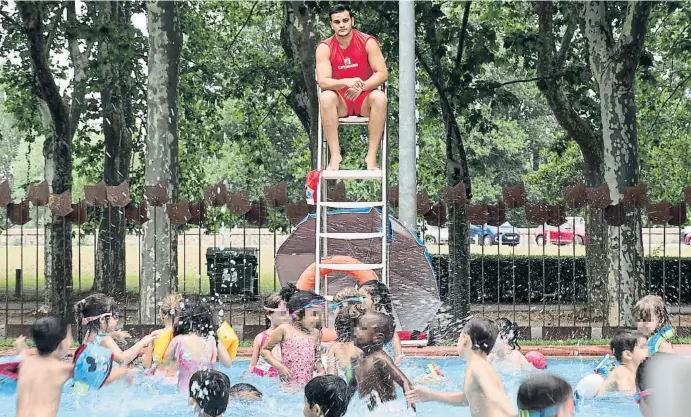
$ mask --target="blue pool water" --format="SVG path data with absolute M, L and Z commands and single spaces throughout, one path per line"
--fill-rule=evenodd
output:
M 136 386 L 129 386 L 123 382 L 104 387 L 99 391 L 83 397 L 72 396 L 67 388 L 63 394 L 58 417 L 153 417 L 161 416 L 172 417 L 193 416 L 193 410 L 188 404 L 186 396 L 177 393 L 175 385 L 167 385 L 148 377 L 139 376 Z M 252 376 L 241 379 L 242 374 L 247 370 L 248 361 L 238 360 L 229 368 L 222 368 L 230 377 L 232 383 L 245 382 L 255 385 L 264 393 L 264 401 L 249 403 L 231 402 L 225 416 L 271 417 L 302 417 L 303 397 L 301 393 L 293 394 L 282 391 L 275 381 Z M 427 364 L 435 362 L 449 380 L 449 384 L 435 387 L 446 392 L 462 389 L 462 378 L 465 365 L 461 359 L 425 359 L 407 358 L 401 368 L 411 380 L 425 373 Z M 582 404 L 575 415 L 579 417 L 632 417 L 639 416 L 638 408 L 629 396 L 617 394 Z M 592 371 L 595 361 L 587 359 L 571 360 L 554 360 L 548 360 L 548 371 L 563 377 L 574 386 L 583 375 Z M 411 412 L 406 414 L 401 392 L 399 395 L 399 403 L 389 403 L 372 413 L 366 412 L 366 408 L 355 399 L 349 408 L 347 417 L 372 416 L 390 417 L 394 413 L 398 415 L 415 415 Z M 456 408 L 440 404 L 425 403 L 417 405 L 418 415 L 429 417 L 443 415 L 465 417 L 470 415 L 467 408 Z M 514 405 L 519 384 L 524 375 L 510 374 L 501 374 L 504 385 Z M 0 417 L 10 417 L 15 415 L 15 398 L 8 396 L 0 396 Z

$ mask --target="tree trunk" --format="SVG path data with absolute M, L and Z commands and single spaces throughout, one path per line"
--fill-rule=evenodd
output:
M 604 210 L 594 208 L 590 208 L 586 217 L 586 269 L 588 276 L 588 319 L 593 323 L 601 322 L 604 327 L 607 319 L 606 306 L 609 298 L 608 293 L 607 278 L 609 265 L 608 256 L 608 227 L 604 219 Z M 583 168 L 586 186 L 595 188 L 601 185 L 604 171 L 602 154 L 592 154 L 592 149 L 586 148 L 581 148 L 585 163 Z
M 179 18 L 179 3 L 174 1 L 148 1 L 148 20 L 149 42 L 147 105 L 148 109 L 146 149 L 145 186 L 157 185 L 162 182 L 167 182 L 169 201 L 177 200 L 179 171 L 178 158 L 178 107 L 179 65 L 182 37 Z M 142 274 L 141 315 L 143 323 L 156 323 L 157 302 L 170 292 L 177 289 L 177 233 L 169 221 L 165 207 L 150 207 L 150 220 L 144 224 L 144 245 L 142 255 Z
M 318 131 L 320 127 L 318 121 L 319 101 L 317 93 L 316 72 L 314 55 L 318 42 L 317 37 L 318 33 L 315 26 L 313 12 L 304 1 L 285 1 L 284 6 L 284 24 L 281 35 L 283 48 L 291 62 L 297 57 L 297 72 L 292 90 L 287 101 L 300 120 L 309 139 L 312 168 L 317 168 L 318 144 Z
M 125 117 L 126 105 L 125 96 L 129 94 L 128 83 L 127 60 L 118 53 L 117 35 L 129 24 L 122 1 L 112 1 L 102 4 L 101 10 L 104 24 L 111 25 L 112 30 L 106 39 L 101 40 L 99 47 L 99 59 L 101 63 L 101 93 L 103 120 L 102 124 L 105 146 L 104 171 L 103 178 L 107 186 L 118 185 L 128 179 L 132 150 L 132 126 L 128 125 Z M 124 295 L 126 287 L 125 249 L 126 225 L 123 208 L 108 206 L 103 210 L 99 230 L 96 260 L 96 276 L 94 282 L 94 290 L 116 297 Z
M 619 41 L 615 44 L 605 2 L 586 2 L 584 13 L 591 68 L 599 87 L 601 112 L 604 165 L 604 180 L 610 190 L 610 196 L 615 205 L 622 200 L 624 188 L 638 184 L 640 173 L 638 161 L 636 106 L 634 87 L 636 69 L 646 34 L 651 6 L 645 2 L 630 2 Z M 610 297 L 608 305 L 608 323 L 612 326 L 633 326 L 636 322 L 634 307 L 637 298 L 636 290 L 643 281 L 643 261 L 644 257 L 640 216 L 636 209 L 627 209 L 626 222 L 620 227 L 608 227 L 609 263 L 607 284 Z
M 54 176 L 51 184 L 53 194 L 59 194 L 71 189 L 72 158 L 71 145 L 71 128 L 68 108 L 63 101 L 48 64 L 43 21 L 43 9 L 45 5 L 39 2 L 20 2 L 16 4 L 23 22 L 38 93 L 47 105 L 53 122 L 52 128 L 51 143 L 55 164 Z M 51 246 L 52 292 L 51 311 L 71 321 L 73 317 L 72 300 L 72 268 L 71 223 L 68 218 L 52 216 L 50 239 L 46 244 Z

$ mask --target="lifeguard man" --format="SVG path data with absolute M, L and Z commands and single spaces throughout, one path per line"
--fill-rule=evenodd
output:
M 338 4 L 329 11 L 330 25 L 335 34 L 322 42 L 316 48 L 316 60 L 317 82 L 323 91 L 320 98 L 321 118 L 330 152 L 330 159 L 327 170 L 338 170 L 342 159 L 338 136 L 338 117 L 357 116 L 369 117 L 369 148 L 365 161 L 368 170 L 377 170 L 377 152 L 383 132 L 387 111 L 387 103 L 386 94 L 376 88 L 387 80 L 388 74 L 385 61 L 378 42 L 374 37 L 353 29 L 354 19 L 352 14 L 346 6 Z

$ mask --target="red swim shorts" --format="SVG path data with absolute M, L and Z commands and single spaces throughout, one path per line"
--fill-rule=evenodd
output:
M 347 108 L 347 113 L 346 117 L 353 116 L 361 116 L 362 105 L 368 96 L 371 92 L 371 90 L 362 92 L 354 101 L 345 99 L 344 95 L 345 91 L 339 91 L 339 95 L 343 98 L 346 104 Z

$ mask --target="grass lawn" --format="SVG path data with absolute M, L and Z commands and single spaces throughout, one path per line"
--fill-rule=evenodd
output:
M 10 294 L 14 294 L 15 284 L 15 269 L 23 269 L 22 282 L 25 296 L 35 296 L 37 283 L 39 291 L 44 287 L 44 270 L 43 247 L 38 248 L 38 264 L 35 247 L 13 247 L 5 248 L 0 246 L 0 292 L 5 292 L 6 285 Z M 209 281 L 206 271 L 206 246 L 199 252 L 199 247 L 187 245 L 186 250 L 180 245 L 178 256 L 178 272 L 180 289 L 189 292 L 197 292 L 201 286 L 202 292 L 209 293 Z M 93 246 L 82 246 L 80 251 L 73 251 L 73 285 L 76 291 L 88 291 L 93 285 L 95 259 Z M 270 292 L 281 287 L 275 274 L 273 246 L 265 246 L 260 249 L 258 270 L 260 277 L 260 292 Z M 126 248 L 126 257 L 127 289 L 132 292 L 139 293 L 139 281 L 140 259 L 137 246 Z

